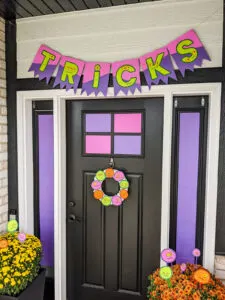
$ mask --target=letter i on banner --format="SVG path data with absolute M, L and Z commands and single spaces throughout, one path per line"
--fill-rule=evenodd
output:
M 34 71 L 34 75 L 36 76 L 38 75 L 40 80 L 46 78 L 46 82 L 49 83 L 51 77 L 54 72 L 54 71 L 58 64 L 61 57 L 61 54 L 44 45 L 41 45 L 37 52 L 35 57 L 28 71 Z
M 82 93 L 86 92 L 88 96 L 92 93 L 93 93 L 97 96 L 101 91 L 105 97 L 107 95 L 110 69 L 111 64 L 109 63 L 95 62 L 86 62 L 83 74 L 83 78 Z
M 172 42 L 168 44 L 167 48 L 168 48 L 170 54 L 176 63 L 177 66 L 181 72 L 184 78 L 185 72 L 188 69 L 192 71 L 194 70 L 194 66 L 201 66 L 203 61 L 203 59 L 209 60 L 210 61 L 211 60 L 208 54 L 200 40 L 194 30 L 190 30 Z
M 138 59 L 130 59 L 132 60 L 128 60 L 120 61 L 112 63 L 112 69 L 114 88 L 114 94 L 117 95 L 121 90 L 124 94 L 128 95 L 129 90 L 133 95 L 136 89 L 140 91 L 141 93 L 140 74 L 140 68 Z
M 140 61 L 141 67 L 144 73 L 149 88 L 151 88 L 152 83 L 157 84 L 159 84 L 160 80 L 167 84 L 169 79 L 170 78 L 177 79 L 176 76 L 175 72 L 173 68 L 172 62 L 169 54 L 167 48 L 160 48 L 141 57 L 140 56 Z
M 53 86 L 57 86 L 59 84 L 61 89 L 62 88 L 66 87 L 67 91 L 72 88 L 74 89 L 74 93 L 76 92 L 82 73 L 84 66 L 85 63 L 83 61 L 73 58 L 66 56 L 62 56 L 61 60 L 60 61 L 58 72 Z

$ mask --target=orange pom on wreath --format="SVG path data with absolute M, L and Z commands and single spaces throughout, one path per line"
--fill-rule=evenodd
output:
M 128 197 L 128 191 L 126 190 L 122 190 L 120 191 L 120 195 L 123 199 L 127 199 Z
M 99 199 L 103 198 L 104 194 L 102 190 L 97 190 L 95 191 L 94 192 L 94 198 L 98 200 L 101 200 Z
M 109 168 L 105 170 L 105 174 L 107 178 L 112 178 L 114 175 L 114 170 L 111 168 Z

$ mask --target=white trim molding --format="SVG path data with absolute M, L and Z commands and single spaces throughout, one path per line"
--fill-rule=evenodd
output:
M 54 209 L 55 231 L 54 235 L 55 249 L 55 300 L 66 300 L 66 116 L 65 112 L 66 100 L 71 99 L 77 100 L 94 99 L 106 99 L 116 98 L 113 94 L 113 88 L 109 88 L 107 97 L 101 96 L 95 97 L 82 94 L 80 89 L 75 96 L 72 90 L 67 92 L 64 90 L 49 90 L 17 92 L 17 131 L 18 153 L 19 220 L 21 229 L 33 234 L 33 217 L 34 213 L 33 200 L 33 152 L 32 129 L 32 100 L 53 100 L 54 116 L 54 189 L 55 196 L 54 201 Z M 217 202 L 217 188 L 219 145 L 220 119 L 221 83 L 208 83 L 206 84 L 170 85 L 154 86 L 149 91 L 148 87 L 142 87 L 142 93 L 137 92 L 133 95 L 124 96 L 123 94 L 117 96 L 127 101 L 131 97 L 143 98 L 144 97 L 164 97 L 164 119 L 163 142 L 162 183 L 161 239 L 161 250 L 169 246 L 170 202 L 170 181 L 171 159 L 172 123 L 173 97 L 187 95 L 209 95 L 209 114 L 207 150 L 206 181 L 205 206 L 204 241 L 204 248 L 203 265 L 212 272 L 214 271 L 215 249 L 216 216 Z

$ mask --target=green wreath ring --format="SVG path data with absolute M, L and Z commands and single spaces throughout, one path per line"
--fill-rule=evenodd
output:
M 105 206 L 111 206 L 109 205 L 120 206 L 123 202 L 124 200 L 128 198 L 128 193 L 129 183 L 126 178 L 123 172 L 112 168 L 108 168 L 104 170 L 99 170 L 95 175 L 94 180 L 91 184 L 93 191 L 94 198 L 98 200 Z M 118 182 L 120 188 L 118 193 L 114 195 L 110 196 L 105 194 L 102 188 L 103 183 L 107 178 L 111 178 Z

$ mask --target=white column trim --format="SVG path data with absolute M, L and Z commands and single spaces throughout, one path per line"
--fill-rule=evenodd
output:
M 114 98 L 113 93 L 113 88 L 109 88 L 107 97 L 101 96 L 97 97 L 82 95 L 79 89 L 76 96 L 72 91 L 67 92 L 64 90 L 50 90 L 17 92 L 17 129 L 18 151 L 19 222 L 22 230 L 33 233 L 33 159 L 32 155 L 33 151 L 32 144 L 32 100 L 45 100 L 52 99 L 54 104 L 54 153 L 55 207 L 54 217 L 55 221 L 55 234 L 54 238 L 55 246 L 55 300 L 66 300 L 66 209 L 65 205 L 66 199 L 66 146 L 65 106 L 66 100 L 70 99 L 79 100 L 91 99 Z M 192 95 L 209 95 L 208 149 L 207 154 L 206 196 L 204 234 L 204 252 L 203 263 L 212 273 L 214 269 L 215 248 L 216 213 L 217 203 L 217 187 L 219 147 L 220 115 L 221 87 L 221 83 L 207 83 L 203 84 L 171 85 L 153 86 L 149 92 L 148 87 L 142 87 L 142 93 L 137 92 L 133 95 L 119 95 L 118 98 L 126 98 L 126 102 L 131 97 L 164 97 L 164 118 L 163 141 L 162 198 L 161 227 L 161 250 L 169 246 L 170 197 L 171 142 L 172 130 L 172 110 L 173 96 Z
M 18 155 L 18 197 L 19 201 L 18 205 L 19 211 L 19 220 L 20 230 L 32 234 L 34 233 L 34 227 L 33 229 L 34 220 L 33 209 L 34 211 L 33 196 L 33 145 L 32 122 L 32 101 L 24 101 L 23 93 L 17 96 L 17 116 L 19 116 L 17 119 L 17 133 Z
M 210 96 L 209 107 L 208 140 L 206 169 L 206 173 L 205 210 L 204 242 L 203 249 L 204 249 L 203 262 L 204 266 L 210 270 L 211 272 L 214 271 L 215 257 L 216 226 L 217 202 L 218 175 L 219 151 L 220 122 L 221 101 L 221 87 L 219 87 L 210 92 L 209 98 Z
M 162 189 L 161 212 L 161 228 L 164 230 L 161 230 L 161 251 L 169 246 L 169 238 L 170 218 L 170 214 L 167 212 L 170 211 L 170 189 L 171 167 L 171 158 L 172 136 L 172 122 L 173 100 L 173 96 L 170 90 L 164 94 L 164 113 L 163 142 L 163 146 L 162 177 Z M 161 266 L 167 265 L 162 259 L 161 261 Z
M 55 226 L 54 235 L 55 246 L 54 250 L 55 258 L 54 268 L 55 276 L 55 300 L 59 300 L 66 299 L 66 123 L 65 104 L 65 100 L 56 95 L 53 100 L 54 118 L 54 222 Z

